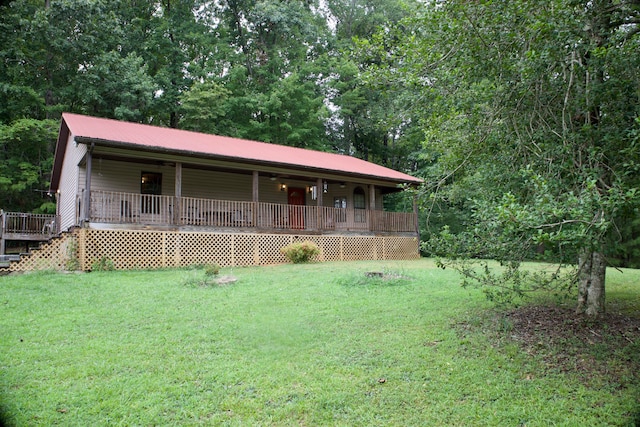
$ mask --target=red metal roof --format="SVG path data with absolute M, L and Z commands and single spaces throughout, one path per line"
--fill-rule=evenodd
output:
M 342 174 L 354 175 L 399 183 L 420 183 L 422 180 L 388 168 L 350 156 L 241 139 L 160 127 L 67 113 L 62 114 L 61 136 L 65 125 L 76 139 L 86 138 L 97 144 L 113 145 L 146 150 L 239 161 L 250 163 L 300 169 L 311 169 Z

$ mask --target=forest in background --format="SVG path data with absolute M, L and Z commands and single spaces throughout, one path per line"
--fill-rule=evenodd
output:
M 372 40 L 381 28 L 391 28 L 415 13 L 416 3 L 396 0 L 358 1 L 345 0 L 313 1 L 267 1 L 245 0 L 213 1 L 188 0 L 138 1 L 55 0 L 47 1 L 16 0 L 2 3 L 0 17 L 0 140 L 3 164 L 0 168 L 0 192 L 4 210 L 29 211 L 40 208 L 51 165 L 51 155 L 61 113 L 65 111 L 334 152 L 360 157 L 395 169 L 416 172 L 417 166 L 411 154 L 419 150 L 421 140 L 395 104 L 407 101 L 391 92 L 368 84 L 360 78 L 364 68 L 381 60 L 360 49 L 359 40 Z
M 415 192 L 419 200 L 423 254 L 510 259 L 590 260 L 595 267 L 602 258 L 610 265 L 640 267 L 639 173 L 640 169 L 640 0 L 554 0 L 473 2 L 433 0 L 215 0 L 110 1 L 94 0 L 5 0 L 0 2 L 0 199 L 5 210 L 49 211 L 53 208 L 46 194 L 60 114 L 65 111 L 314 149 L 355 156 L 424 178 L 426 185 Z M 389 199 L 389 210 L 411 206 L 412 193 Z

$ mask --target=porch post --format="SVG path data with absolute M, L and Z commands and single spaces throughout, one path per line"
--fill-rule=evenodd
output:
M 375 188 L 375 184 L 374 186 L 373 184 L 369 186 L 369 202 L 370 200 L 369 207 L 371 211 L 372 209 L 372 211 L 376 209 L 376 203 Z
M 375 185 L 371 184 L 369 187 L 369 230 L 378 229 L 379 225 L 375 223 L 378 219 L 376 213 L 376 204 L 375 189 Z
M 175 167 L 175 176 L 174 191 L 175 195 L 173 215 L 173 223 L 178 225 L 181 217 L 181 199 L 182 197 L 181 193 L 182 187 L 182 162 L 176 162 Z
M 85 173 L 86 171 L 85 182 L 84 205 L 83 217 L 81 222 L 90 220 L 90 214 L 91 186 L 92 164 L 92 154 L 94 147 L 93 142 L 88 149 L 86 154 Z
M 259 172 L 254 170 L 252 178 L 252 197 L 253 205 L 252 220 L 252 224 L 255 228 L 257 226 L 258 214 L 259 192 Z
M 322 208 L 324 204 L 323 199 L 323 180 L 320 178 L 318 178 L 316 184 L 317 206 L 317 224 L 318 230 L 322 230 L 324 228 L 323 221 L 323 217 Z
M 318 207 L 323 206 L 323 180 L 320 178 L 318 178 L 316 184 L 317 204 Z
M 415 225 L 415 231 L 418 237 L 420 236 L 419 229 L 418 208 L 417 194 L 414 194 L 413 199 L 413 208 Z
M 0 255 L 4 255 L 5 253 L 6 244 L 4 236 L 5 228 L 6 221 L 5 220 L 6 215 L 5 215 L 4 211 L 0 210 Z

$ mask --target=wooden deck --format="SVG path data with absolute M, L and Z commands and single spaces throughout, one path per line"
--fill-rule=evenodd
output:
M 37 214 L 14 212 L 8 212 L 0 211 L 0 219 L 1 223 L 0 232 L 0 255 L 4 255 L 6 248 L 6 242 L 11 241 L 33 242 L 42 241 L 47 241 L 58 233 L 58 225 L 59 221 L 55 215 Z
M 93 190 L 91 194 L 89 222 L 107 224 L 130 224 L 166 226 L 188 226 L 227 229 L 250 229 L 266 231 L 319 232 L 349 231 L 364 232 L 417 233 L 416 213 L 390 212 L 361 209 L 349 209 L 304 205 L 292 205 L 256 202 L 205 199 L 186 197 L 160 196 Z

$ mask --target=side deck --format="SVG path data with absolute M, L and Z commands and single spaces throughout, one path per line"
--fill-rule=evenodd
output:
M 28 242 L 41 242 L 46 241 L 58 234 L 59 228 L 59 221 L 56 215 L 38 214 L 15 212 L 8 212 L 0 211 L 0 256 L 4 256 L 6 251 L 6 243 L 10 241 L 26 242 L 28 247 Z

